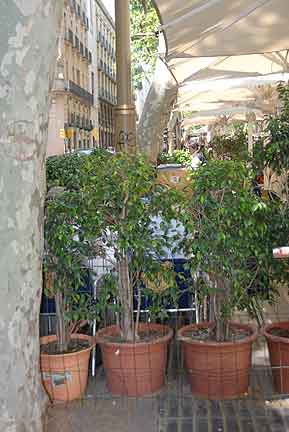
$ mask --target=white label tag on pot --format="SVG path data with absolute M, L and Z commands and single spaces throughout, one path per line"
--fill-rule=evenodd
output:
M 289 258 L 289 247 L 287 246 L 283 247 L 281 247 L 273 249 L 273 257 L 279 259 L 285 258 Z
M 178 176 L 171 176 L 171 183 L 176 184 L 180 183 L 180 177 Z
M 42 375 L 44 381 L 51 381 L 52 386 L 54 387 L 58 386 L 63 385 L 72 381 L 72 373 L 67 371 L 66 372 L 60 373 L 55 373 L 43 372 Z

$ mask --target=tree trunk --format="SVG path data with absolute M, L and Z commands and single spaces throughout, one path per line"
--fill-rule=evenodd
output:
M 122 335 L 125 341 L 130 342 L 134 342 L 134 331 L 133 308 L 133 295 L 131 283 L 129 275 L 129 270 L 128 257 L 124 254 L 121 258 L 119 262 L 118 269 L 119 285 L 119 295 L 121 303 L 121 320 L 120 324 Z
M 42 268 L 44 167 L 46 149 L 48 113 L 49 72 L 53 72 L 57 47 L 57 29 L 60 24 L 63 5 L 60 0 L 0 0 L 0 7 L 0 201 L 1 205 L 0 218 L 0 274 L 2 298 L 0 304 L 0 428 L 1 432 L 41 432 L 43 415 L 46 401 L 41 384 L 39 370 L 39 310 L 42 287 Z
M 177 95 L 177 83 L 164 62 L 158 57 L 154 78 L 145 103 L 139 123 L 137 133 L 137 140 L 138 148 L 143 152 L 148 154 L 151 160 L 156 160 L 157 156 L 161 149 L 163 138 L 163 130 L 167 125 L 172 107 Z
M 230 282 L 226 280 L 218 276 L 216 285 L 217 291 L 214 297 L 215 311 L 216 335 L 216 342 L 224 342 L 228 340 L 229 334 L 229 322 L 228 318 L 224 313 L 224 307 L 230 299 Z
M 58 344 L 60 352 L 65 352 L 68 350 L 69 340 L 69 333 L 67 330 L 65 323 L 65 318 L 64 301 L 64 297 L 63 293 L 57 291 L 55 297 L 56 316 L 57 328 L 57 332 Z

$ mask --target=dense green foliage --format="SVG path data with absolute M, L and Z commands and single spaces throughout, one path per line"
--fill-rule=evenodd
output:
M 197 270 L 201 270 L 209 276 L 210 284 L 205 288 L 215 300 L 216 337 L 218 341 L 226 340 L 228 333 L 228 321 L 232 315 L 235 308 L 251 307 L 254 296 L 258 298 L 260 293 L 253 291 L 253 297 L 248 296 L 248 292 L 255 286 L 269 281 L 278 275 L 277 267 L 285 267 L 283 263 L 277 262 L 272 259 L 272 248 L 277 237 L 285 237 L 288 232 L 288 228 L 282 233 L 278 232 L 278 225 L 281 219 L 278 210 L 269 203 L 265 204 L 251 191 L 250 173 L 243 162 L 237 161 L 224 161 L 214 160 L 205 164 L 192 173 L 191 187 L 193 194 L 188 201 L 186 208 L 182 213 L 182 218 L 188 234 L 185 240 L 185 250 L 193 256 L 189 263 L 193 275 Z
M 85 208 L 88 214 L 94 214 L 94 224 L 90 226 L 90 237 L 95 240 L 101 232 L 98 243 L 113 249 L 117 274 L 115 281 L 115 291 L 119 306 L 121 331 L 125 340 L 130 340 L 137 336 L 137 327 L 132 320 L 133 300 L 134 291 L 140 292 L 142 281 L 142 275 L 151 280 L 161 275 L 173 289 L 173 273 L 163 269 L 160 259 L 164 254 L 164 248 L 168 246 L 170 240 L 168 233 L 170 221 L 176 214 L 173 205 L 176 201 L 176 192 L 168 190 L 156 183 L 156 171 L 143 155 L 133 156 L 122 154 L 118 154 L 108 160 L 97 161 L 97 173 L 89 178 L 88 185 L 83 189 Z M 156 237 L 152 222 L 153 217 L 161 217 L 163 235 Z
M 86 294 L 81 294 L 80 290 L 87 284 L 87 271 L 84 264 L 88 257 L 93 254 L 93 246 L 85 238 L 83 212 L 83 201 L 80 191 L 85 183 L 88 161 L 86 157 L 75 154 L 75 155 L 62 156 L 49 158 L 46 163 L 47 193 L 45 207 L 44 230 L 45 249 L 44 258 L 45 292 L 48 297 L 55 298 L 57 322 L 57 333 L 59 341 L 59 350 L 65 352 L 68 348 L 71 333 L 78 330 L 83 324 L 97 318 L 98 312 L 90 297 Z
M 132 45 L 132 76 L 134 88 L 140 89 L 144 78 L 146 75 L 150 80 L 153 74 L 157 57 L 158 47 L 158 39 L 157 32 L 159 24 L 159 20 L 151 0 L 131 0 L 131 23 Z
M 255 143 L 254 150 L 254 161 L 257 169 L 261 170 L 268 167 L 278 174 L 284 173 L 284 171 L 288 171 L 289 165 L 289 84 L 281 83 L 277 86 L 281 106 L 279 114 L 275 115 L 270 115 L 266 117 L 265 122 L 264 136 Z
M 47 163 L 47 178 L 50 189 L 46 206 L 45 231 L 45 269 L 54 275 L 54 283 L 50 285 L 49 291 L 59 304 L 61 311 L 58 320 L 64 330 L 64 338 L 68 341 L 71 322 L 87 320 L 98 317 L 110 308 L 119 313 L 121 330 L 125 340 L 132 340 L 137 337 L 138 315 L 136 326 L 133 320 L 134 296 L 137 292 L 138 308 L 141 300 L 141 289 L 144 280 L 151 281 L 145 289 L 146 295 L 151 291 L 153 315 L 163 314 L 157 295 L 149 286 L 165 281 L 167 288 L 161 296 L 171 302 L 176 300 L 174 272 L 161 264 L 164 248 L 169 246 L 170 239 L 168 233 L 170 222 L 175 215 L 175 204 L 178 200 L 177 193 L 157 184 L 155 168 L 142 155 L 134 156 L 123 154 L 112 155 L 99 149 L 88 156 L 68 156 L 58 159 L 49 159 Z M 97 303 L 93 304 L 79 294 L 79 287 L 83 286 L 85 261 L 89 257 L 100 257 L 110 259 L 114 271 L 106 276 Z M 157 236 L 153 224 L 153 217 L 162 217 L 162 235 Z M 58 188 L 52 198 L 53 186 L 60 186 L 64 188 Z M 109 256 L 107 251 L 114 251 Z
M 192 157 L 189 151 L 187 150 L 174 150 L 171 154 L 164 152 L 160 153 L 158 157 L 158 163 L 161 164 L 180 164 L 186 166 L 190 166 L 192 161 Z
M 46 164 L 46 176 L 47 188 L 48 190 L 53 187 L 63 187 L 67 190 L 78 190 L 85 182 L 87 178 L 87 170 L 91 165 L 91 160 L 98 159 L 96 160 L 108 159 L 111 154 L 105 150 L 99 149 L 95 149 L 90 156 L 84 155 L 77 153 L 48 157 Z
M 75 155 L 49 159 L 47 166 L 47 180 L 50 190 L 54 185 L 65 189 L 56 190 L 54 199 L 47 200 L 45 227 L 46 239 L 46 265 L 55 275 L 54 294 L 61 292 L 64 298 L 66 323 L 67 328 L 71 319 L 81 321 L 106 312 L 109 307 L 118 312 L 123 336 L 127 340 L 133 340 L 137 335 L 137 326 L 132 319 L 133 300 L 135 295 L 140 306 L 140 298 L 144 293 L 153 299 L 151 311 L 154 315 L 163 315 L 165 302 L 176 302 L 179 294 L 175 285 L 173 272 L 161 264 L 162 249 L 170 246 L 169 234 L 170 219 L 180 219 L 186 231 L 183 247 L 189 261 L 192 276 L 201 270 L 207 275 L 206 282 L 201 285 L 201 295 L 210 295 L 215 306 L 216 340 L 226 340 L 228 333 L 228 322 L 235 309 L 245 309 L 260 318 L 260 302 L 274 299 L 276 282 L 288 282 L 287 261 L 272 259 L 272 248 L 288 244 L 289 234 L 288 193 L 282 202 L 264 201 L 252 192 L 252 185 L 257 171 L 268 167 L 277 173 L 288 173 L 288 137 L 289 91 L 287 85 L 280 84 L 279 89 L 282 106 L 279 114 L 266 119 L 265 136 L 256 143 L 253 158 L 249 159 L 247 152 L 247 135 L 243 129 L 237 129 L 232 135 L 219 137 L 213 141 L 212 151 L 206 155 L 207 162 L 192 172 L 191 183 L 183 193 L 167 189 L 157 184 L 155 168 L 150 165 L 142 155 L 134 156 L 119 154 L 114 156 L 104 151 L 97 150 L 90 156 L 79 156 Z M 112 249 L 115 271 L 106 276 L 99 297 L 99 302 L 93 306 L 78 294 L 78 289 L 83 282 L 83 258 L 91 254 L 103 256 L 108 248 Z M 190 164 L 190 154 L 185 151 L 177 151 L 170 155 L 161 155 L 160 162 Z M 163 236 L 156 236 L 152 224 L 153 216 L 161 216 Z M 167 288 L 162 292 L 152 289 L 153 284 L 160 287 L 164 280 Z
M 229 135 L 217 135 L 210 141 L 209 145 L 210 151 L 208 154 L 211 158 L 215 159 L 224 160 L 239 160 L 244 161 L 248 159 L 248 138 L 247 133 L 243 125 L 235 128 L 233 132 Z

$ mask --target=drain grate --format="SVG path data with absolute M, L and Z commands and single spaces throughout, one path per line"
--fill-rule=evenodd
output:
M 274 402 L 264 402 L 248 400 L 224 401 L 213 401 L 197 400 L 192 397 L 160 397 L 159 424 L 158 432 L 287 432 L 289 429 L 289 408 L 283 408 Z

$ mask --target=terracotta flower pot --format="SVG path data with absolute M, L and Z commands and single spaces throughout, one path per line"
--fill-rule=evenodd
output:
M 101 348 L 103 362 L 106 374 L 108 387 L 112 394 L 117 395 L 124 395 L 138 397 L 154 393 L 161 389 L 164 384 L 164 378 L 167 359 L 167 347 L 173 335 L 173 331 L 167 326 L 156 324 L 140 324 L 140 331 L 146 331 L 151 330 L 160 332 L 163 336 L 158 337 L 154 340 L 149 342 L 129 343 L 123 343 L 106 341 L 105 336 L 110 336 L 119 335 L 119 328 L 116 326 L 110 326 L 99 331 L 96 336 L 97 343 L 99 343 Z
M 280 328 L 289 331 L 289 321 L 284 321 L 282 322 L 276 323 L 265 326 L 264 330 L 264 334 L 266 338 L 268 345 L 271 365 L 273 369 L 273 377 L 275 389 L 278 393 L 289 393 L 289 338 L 278 336 L 273 335 L 269 332 L 274 328 Z
M 42 380 L 44 387 L 52 401 L 69 401 L 80 398 L 83 394 L 86 388 L 88 375 L 88 370 L 90 354 L 91 350 L 95 344 L 93 342 L 93 338 L 87 335 L 75 334 L 72 338 L 89 341 L 90 345 L 89 348 L 76 352 L 65 354 L 40 354 L 40 367 L 42 376 Z M 44 345 L 57 339 L 56 335 L 51 335 L 40 338 L 41 345 Z
M 186 326 L 180 329 L 178 333 L 178 337 L 181 341 L 184 356 L 185 366 L 187 370 L 191 387 L 192 393 L 196 395 L 210 399 L 224 399 L 235 398 L 245 394 L 248 390 L 251 363 L 252 343 L 257 339 L 257 331 L 250 326 L 233 323 L 230 324 L 234 327 L 250 331 L 251 335 L 237 341 L 220 343 L 212 341 L 206 341 L 194 340 L 184 336 L 188 331 L 200 328 L 207 328 L 212 324 L 208 322 Z

